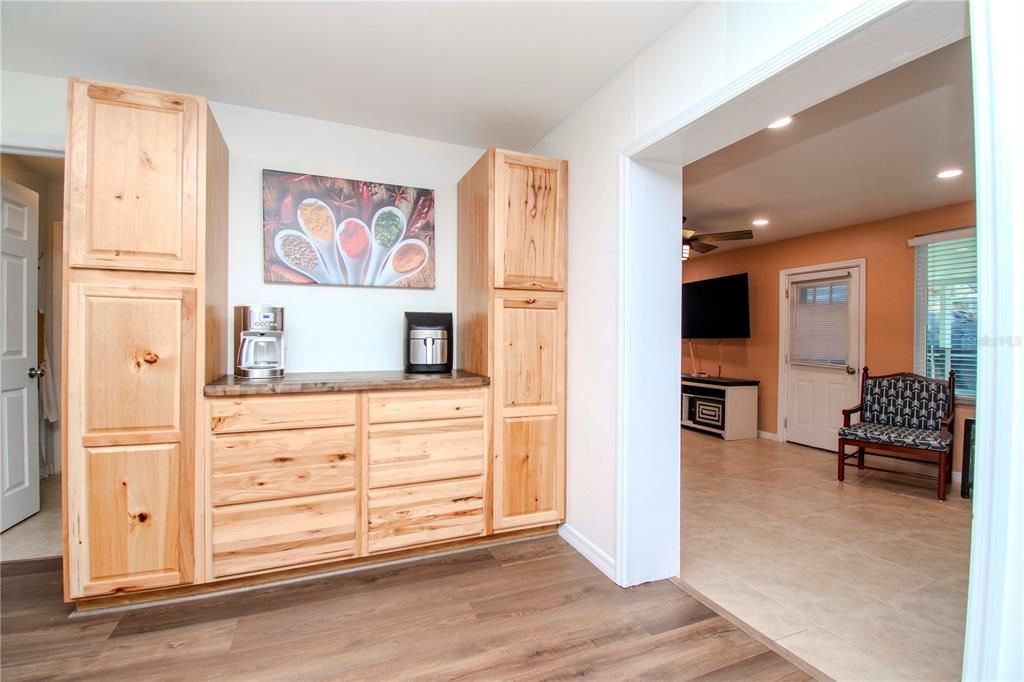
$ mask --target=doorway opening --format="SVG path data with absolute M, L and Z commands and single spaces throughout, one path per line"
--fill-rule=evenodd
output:
M 0 172 L 3 184 L 3 306 L 4 324 L 3 373 L 3 436 L 2 530 L 0 548 L 2 562 L 53 557 L 62 555 L 59 378 L 60 374 L 64 161 L 60 154 L 19 152 L 0 155 Z
M 969 41 L 947 43 L 819 102 L 791 111 L 789 125 L 771 129 L 766 115 L 760 130 L 693 160 L 682 156 L 681 208 L 704 251 L 691 248 L 682 267 L 683 284 L 746 274 L 749 279 L 749 335 L 700 341 L 680 347 L 684 395 L 693 383 L 725 408 L 714 420 L 729 422 L 730 396 L 742 382 L 757 384 L 756 438 L 731 438 L 689 428 L 681 433 L 681 489 L 680 580 L 688 590 L 757 632 L 814 671 L 838 678 L 958 676 L 964 636 L 972 504 L 956 495 L 940 503 L 932 485 L 895 475 L 856 471 L 837 481 L 837 434 L 845 410 L 860 402 L 860 370 L 873 364 L 871 375 L 917 371 L 918 336 L 931 334 L 928 315 L 916 316 L 918 281 L 924 281 L 926 306 L 934 284 L 920 270 L 913 240 L 923 234 L 948 235 L 974 224 L 973 135 Z M 953 433 L 962 437 L 961 422 L 974 408 L 960 393 Z M 948 163 L 961 169 L 959 186 L 938 175 Z M 750 229 L 753 239 L 715 241 L 716 236 Z M 693 377 L 702 368 L 721 365 L 720 377 Z M 920 113 L 903 117 L 921 105 L 933 116 L 924 126 Z M 663 163 L 671 150 L 647 152 Z M 925 132 L 930 125 L 949 126 L 942 133 Z M 892 171 L 906 179 L 898 183 L 884 177 Z M 891 625 L 884 633 L 872 626 L 881 620 Z M 892 633 L 898 631 L 899 649 L 891 647 Z M 840 649 L 848 653 L 840 663 L 832 654 Z M 970 283 L 959 281 L 958 294 L 970 289 Z

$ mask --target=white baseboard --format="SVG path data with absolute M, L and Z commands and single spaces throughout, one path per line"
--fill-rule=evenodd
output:
M 616 572 L 614 559 L 567 524 L 563 524 L 558 531 L 559 536 L 563 539 L 611 580 L 615 581 Z

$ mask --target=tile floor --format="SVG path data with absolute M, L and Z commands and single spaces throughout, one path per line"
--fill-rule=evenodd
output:
M 682 434 L 682 500 L 681 581 L 688 589 L 830 677 L 837 679 L 960 679 L 965 616 L 971 507 L 953 487 L 944 503 L 937 500 L 933 482 L 847 468 L 846 483 L 837 482 L 835 455 L 811 448 L 760 439 L 726 442 L 717 437 L 687 430 Z
M 19 523 L 0 534 L 0 560 L 5 561 L 61 556 L 62 551 L 61 490 L 61 479 L 59 475 L 54 475 L 40 481 L 40 512 Z

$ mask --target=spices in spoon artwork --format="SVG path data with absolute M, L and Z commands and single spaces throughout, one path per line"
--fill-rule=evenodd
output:
M 435 287 L 434 248 L 434 191 L 430 189 L 271 170 L 263 170 L 264 281 L 271 283 L 292 283 L 349 286 L 431 288 Z

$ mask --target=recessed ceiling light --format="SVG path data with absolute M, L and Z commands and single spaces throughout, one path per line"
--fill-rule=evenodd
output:
M 957 177 L 963 174 L 963 170 L 959 168 L 952 168 L 943 170 L 937 173 L 937 177 L 941 179 L 947 179 Z
M 770 129 L 774 129 L 781 128 L 787 126 L 792 123 L 792 117 L 786 116 L 775 121 L 770 124 L 766 127 Z
M 752 221 L 752 225 L 757 226 L 763 226 L 768 225 L 770 221 L 764 218 L 759 218 Z

